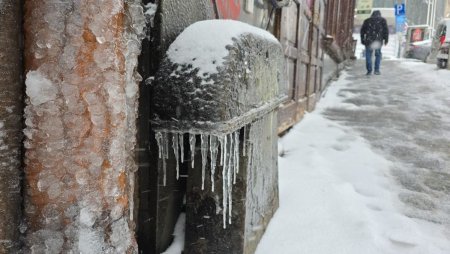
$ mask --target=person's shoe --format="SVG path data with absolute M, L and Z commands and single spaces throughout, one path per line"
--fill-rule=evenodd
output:
M 370 76 L 372 74 L 369 70 L 366 74 L 368 76 Z
M 375 71 L 374 74 L 376 75 L 380 75 L 381 74 L 380 71 Z

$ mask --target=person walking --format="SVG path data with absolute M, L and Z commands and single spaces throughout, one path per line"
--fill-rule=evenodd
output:
M 363 23 L 360 34 L 361 34 L 361 41 L 364 46 L 365 44 L 365 53 L 366 61 L 367 75 L 372 75 L 372 57 L 374 51 L 375 53 L 375 59 L 374 74 L 380 75 L 381 53 L 381 48 L 383 44 L 387 45 L 389 37 L 389 31 L 387 25 L 386 19 L 382 17 L 380 11 L 377 10 L 372 13 L 371 17 L 367 18 Z

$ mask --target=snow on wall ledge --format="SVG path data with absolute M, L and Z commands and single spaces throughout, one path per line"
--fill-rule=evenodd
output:
M 25 30 L 26 92 L 27 96 L 25 114 L 26 120 L 25 139 L 25 221 L 23 229 L 25 236 L 25 252 L 40 253 L 138 253 L 134 237 L 133 198 L 135 165 L 133 152 L 135 144 L 138 86 L 140 78 L 136 71 L 137 62 L 145 27 L 145 20 L 140 0 L 72 1 L 57 1 L 51 0 L 35 1 L 27 0 L 25 4 Z
M 191 64 L 193 68 L 199 68 L 198 74 L 202 78 L 202 74 L 213 74 L 218 72 L 217 68 L 223 65 L 228 54 L 227 45 L 232 45 L 236 39 L 245 34 L 250 34 L 275 43 L 279 43 L 277 39 L 270 33 L 266 31 L 242 22 L 231 20 L 208 20 L 197 22 L 184 30 L 171 45 L 168 50 L 167 55 L 171 62 L 181 64 Z
M 169 153 L 173 153 L 177 165 L 184 160 L 183 155 L 185 150 L 184 135 L 188 135 L 192 166 L 194 166 L 196 139 L 199 138 L 201 148 L 202 190 L 205 185 L 205 169 L 210 169 L 212 191 L 215 192 L 214 179 L 217 167 L 222 169 L 222 204 L 223 226 L 231 224 L 232 206 L 232 188 L 239 170 L 239 157 L 247 156 L 248 171 L 257 171 L 261 162 L 256 162 L 251 158 L 257 158 L 261 148 L 258 141 L 261 135 L 246 136 L 248 132 L 255 133 L 262 129 L 267 119 L 273 117 L 273 112 L 284 99 L 285 85 L 284 62 L 281 45 L 274 36 L 263 30 L 237 21 L 227 20 L 209 20 L 195 23 L 184 30 L 171 45 L 152 84 L 153 119 L 152 125 L 156 133 L 155 137 L 159 147 L 159 157 L 162 161 L 163 185 L 166 181 L 166 161 L 169 157 Z M 244 127 L 244 137 L 240 139 L 240 131 Z M 180 169 L 176 166 L 177 175 Z M 210 165 L 206 165 L 209 157 Z

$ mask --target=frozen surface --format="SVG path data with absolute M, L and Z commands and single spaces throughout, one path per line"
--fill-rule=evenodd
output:
M 24 26 L 26 41 L 25 51 L 26 73 L 25 143 L 24 220 L 24 253 L 131 253 L 138 250 L 134 235 L 133 201 L 134 173 L 137 168 L 134 158 L 135 154 L 138 84 L 141 78 L 137 72 L 137 63 L 145 28 L 144 10 L 140 0 L 118 0 L 102 2 L 62 1 L 44 0 L 39 2 L 29 1 L 25 3 Z
M 327 90 L 316 111 L 309 114 L 281 140 L 283 157 L 280 157 L 280 207 L 258 247 L 256 254 L 282 253 L 287 254 L 361 254 L 399 254 L 450 253 L 450 119 L 450 71 L 437 69 L 433 65 L 395 60 L 382 62 L 381 76 L 365 77 L 364 63 L 360 61 Z
M 47 102 L 56 98 L 58 90 L 56 86 L 49 80 L 42 75 L 42 74 L 37 71 L 31 71 L 27 73 L 26 84 L 26 93 L 30 99 L 31 104 L 35 105 L 39 105 L 43 103 Z
M 242 35 L 250 33 L 278 43 L 278 41 L 273 35 L 266 31 L 238 21 L 228 20 L 210 20 L 206 21 L 200 21 L 186 28 L 177 38 L 169 48 L 167 53 L 171 62 L 181 64 L 190 64 L 195 68 L 200 68 L 198 75 L 201 77 L 204 73 L 214 74 L 218 72 L 217 68 L 223 65 L 224 59 L 229 53 L 225 46 L 233 44 L 233 38 L 237 38 Z
M 204 190 L 205 186 L 205 181 L 211 181 L 211 187 L 213 192 L 215 191 L 214 178 L 218 160 L 222 170 L 222 206 L 223 226 L 225 229 L 227 224 L 231 224 L 232 208 L 232 188 L 236 181 L 237 174 L 239 173 L 239 158 L 240 150 L 239 135 L 240 129 L 229 133 L 225 133 L 222 135 L 217 135 L 206 132 L 199 135 L 192 133 L 186 133 L 189 137 L 189 144 L 184 145 L 184 142 L 181 142 L 185 133 L 172 132 L 165 132 L 159 131 L 155 133 L 155 137 L 158 147 L 159 158 L 162 162 L 163 166 L 162 170 L 163 180 L 163 185 L 165 185 L 167 180 L 167 160 L 169 157 L 169 153 L 173 153 L 176 161 L 175 166 L 177 180 L 179 176 L 179 165 L 183 158 L 184 153 L 180 152 L 190 148 L 191 159 L 192 161 L 191 166 L 194 167 L 194 161 L 197 138 L 199 139 L 201 155 L 202 182 L 201 189 Z M 254 144 L 253 149 L 247 151 L 247 156 L 251 157 L 251 153 L 258 153 L 260 145 L 256 144 L 257 137 L 249 140 L 245 140 L 244 143 Z M 211 172 L 211 179 L 205 179 L 206 171 L 207 167 Z M 208 155 L 215 159 L 210 159 L 211 166 L 208 168 Z M 257 126 L 257 123 L 253 123 L 248 126 Z M 253 165 L 255 171 L 259 167 Z M 252 165 L 248 165 L 249 170 Z
M 147 17 L 147 15 L 153 17 L 155 14 L 157 9 L 157 5 L 153 3 L 149 3 L 145 5 L 145 11 L 144 13 Z
M 186 217 L 185 213 L 181 213 L 179 217 L 175 226 L 174 232 L 173 234 L 174 238 L 172 244 L 161 254 L 180 254 L 184 250 L 185 240 L 185 229 Z

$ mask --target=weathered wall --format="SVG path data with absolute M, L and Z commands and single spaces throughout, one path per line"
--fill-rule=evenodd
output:
M 25 251 L 40 253 L 64 253 L 71 252 L 94 253 L 133 253 L 138 251 L 134 237 L 133 199 L 135 163 L 134 158 L 136 107 L 139 77 L 135 72 L 144 22 L 140 0 L 109 0 L 105 1 L 87 0 L 56 1 L 52 0 L 33 1 L 27 0 L 25 4 L 25 24 L 26 98 L 25 185 L 25 214 L 26 226 Z
M 325 28 L 327 37 L 323 39 L 323 47 L 328 55 L 338 63 L 350 58 L 353 56 L 353 36 L 354 16 L 355 0 L 347 1 L 344 2 L 335 0 L 329 0 L 327 3 L 326 27 Z
M 338 64 L 327 54 L 325 54 L 324 57 L 323 64 L 324 62 L 323 69 L 323 74 L 322 79 L 324 80 L 322 81 L 325 85 L 326 84 L 336 76 L 338 71 Z
M 23 89 L 22 76 L 22 39 L 21 26 L 22 22 L 21 1 L 15 0 L 4 0 L 0 2 L 0 111 L 0 253 L 15 253 L 19 245 L 19 227 L 21 212 L 21 186 L 20 175 L 21 177 L 22 120 L 23 107 L 22 98 Z
M 350 60 L 354 58 L 353 48 L 354 44 L 353 32 L 354 20 L 354 9 L 356 0 L 346 1 L 345 2 L 336 0 L 328 0 L 326 7 L 326 28 L 325 26 L 326 37 L 322 38 L 321 46 L 325 52 L 323 62 L 323 71 L 322 82 L 325 84 L 329 83 L 333 78 L 339 75 L 339 73 Z

